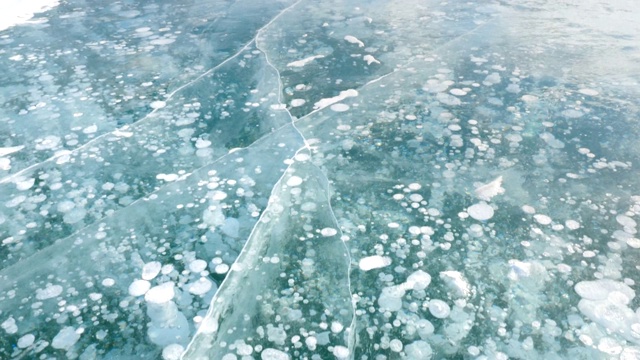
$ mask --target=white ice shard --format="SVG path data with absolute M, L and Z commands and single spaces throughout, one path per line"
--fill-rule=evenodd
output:
M 21 146 L 4 147 L 0 147 L 0 157 L 3 157 L 19 151 L 23 149 L 24 147 L 24 145 L 19 145 Z
M 364 43 L 357 38 L 351 35 L 348 35 L 344 37 L 345 38 L 343 39 L 352 44 L 355 44 L 359 46 L 359 47 L 363 47 L 365 46 Z
M 40 13 L 51 9 L 59 5 L 59 0 L 34 0 L 30 1 L 10 0 L 5 0 L 1 2 L 0 11 L 0 31 L 2 31 L 16 25 L 28 23 L 33 18 L 36 13 Z
M 445 284 L 455 296 L 468 298 L 471 294 L 471 287 L 469 283 L 462 273 L 458 271 L 444 271 L 439 274 L 440 279 L 444 281 Z
M 324 58 L 326 56 L 322 55 L 315 55 L 303 59 L 291 62 L 287 64 L 287 67 L 303 67 L 316 59 Z
M 363 60 L 367 62 L 367 65 L 372 65 L 370 64 L 374 63 L 380 64 L 380 61 L 378 60 L 373 56 L 369 54 L 363 56 Z
M 385 267 L 391 264 L 391 258 L 377 255 L 361 258 L 358 265 L 362 271 L 367 271 L 371 270 Z
M 321 99 L 314 104 L 314 109 L 321 109 L 341 101 L 349 97 L 354 97 L 358 96 L 358 91 L 354 89 L 349 89 L 340 92 L 340 94 L 334 97 Z
M 477 198 L 486 201 L 490 201 L 493 197 L 504 193 L 505 189 L 501 187 L 503 180 L 503 176 L 498 176 L 497 178 L 490 182 L 477 187 L 474 191 Z

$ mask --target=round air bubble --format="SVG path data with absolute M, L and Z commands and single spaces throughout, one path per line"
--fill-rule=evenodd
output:
M 294 107 L 298 107 L 303 105 L 307 102 L 303 99 L 293 99 L 291 102 L 291 106 Z
M 414 290 L 422 290 L 426 289 L 429 285 L 431 281 L 431 275 L 421 270 L 417 270 L 408 277 L 406 283 Z
M 212 199 L 218 201 L 224 200 L 228 196 L 227 193 L 217 190 L 212 193 Z
M 28 179 L 16 182 L 16 186 L 17 190 L 22 191 L 30 189 L 35 183 L 35 178 L 28 178 Z
M 479 237 L 483 235 L 483 229 L 481 225 L 477 224 L 473 224 L 468 228 L 468 232 L 471 236 L 475 237 Z
M 382 311 L 399 311 L 402 307 L 402 298 L 405 294 L 405 290 L 396 286 L 392 286 L 383 288 L 381 293 L 378 299 L 378 304 Z
M 152 261 L 152 262 L 147 263 L 143 266 L 142 270 L 142 274 L 141 276 L 143 280 L 151 280 L 155 278 L 159 273 L 161 269 L 162 266 L 160 262 L 156 261 Z
M 405 355 L 406 353 L 405 359 L 413 359 L 428 360 L 432 358 L 433 352 L 431 346 L 427 342 L 422 340 L 418 340 L 413 342 L 414 343 L 408 344 L 405 348 Z
M 331 228 L 327 227 L 328 228 L 323 228 L 321 231 L 321 235 L 325 237 L 328 237 L 336 235 L 338 232 L 335 228 Z
M 150 289 L 151 285 L 149 281 L 143 280 L 136 280 L 132 283 L 131 283 L 128 289 L 129 295 L 136 297 L 139 296 L 146 294 L 149 289 Z
M 616 221 L 621 225 L 624 227 L 635 228 L 637 225 L 636 221 L 629 217 L 624 215 L 617 215 L 616 217 Z
M 490 205 L 485 202 L 482 202 L 472 205 L 467 209 L 467 213 L 474 219 L 480 221 L 485 221 L 493 217 L 494 213 L 493 209 Z
M 290 358 L 288 354 L 280 350 L 275 349 L 271 348 L 265 348 L 261 353 L 261 360 L 290 360 Z
M 350 352 L 348 348 L 344 346 L 338 345 L 339 346 L 334 346 L 333 351 L 333 355 L 338 359 L 346 359 L 350 356 Z
M 30 346 L 34 343 L 35 339 L 35 336 L 32 334 L 27 334 L 18 339 L 17 344 L 18 347 L 21 348 L 26 348 Z
M 171 344 L 163 348 L 162 355 L 162 359 L 165 360 L 179 360 L 181 356 L 184 351 L 184 347 L 182 345 L 178 344 Z
M 80 336 L 73 327 L 65 327 L 52 339 L 51 346 L 56 349 L 68 350 L 79 340 Z
M 297 176 L 292 176 L 287 180 L 286 184 L 291 187 L 293 187 L 298 186 L 302 184 L 303 180 L 301 177 Z
M 449 316 L 450 312 L 450 308 L 448 304 L 441 300 L 435 299 L 429 301 L 429 303 L 428 307 L 431 314 L 435 317 L 441 319 L 447 318 Z
M 79 222 L 85 218 L 86 214 L 86 210 L 83 208 L 75 208 L 63 215 L 63 221 L 68 224 L 74 224 Z
M 194 282 L 186 285 L 186 287 L 191 294 L 196 295 L 203 295 L 210 291 L 213 286 L 213 283 L 209 280 L 207 278 L 201 277 L 201 278 Z
M 203 260 L 199 259 L 197 259 L 189 263 L 189 269 L 190 271 L 195 273 L 199 273 L 203 271 L 207 268 L 207 262 Z
M 579 228 L 580 228 L 580 224 L 578 221 L 572 220 L 568 220 L 565 222 L 565 226 L 570 230 L 575 230 Z
M 9 334 L 14 334 L 18 331 L 18 327 L 15 322 L 14 318 L 10 316 L 7 320 L 3 321 L 0 325 L 5 332 Z
M 331 331 L 334 333 L 338 333 L 342 331 L 344 327 L 342 324 L 336 321 L 333 321 L 331 325 Z
M 228 272 L 229 270 L 229 265 L 225 264 L 220 264 L 216 266 L 214 271 L 218 274 L 224 274 Z
M 434 333 L 435 329 L 433 325 L 429 320 L 425 319 L 419 319 L 415 324 L 418 334 L 419 335 L 421 339 L 426 339 Z
M 401 352 L 403 348 L 403 342 L 397 339 L 394 339 L 390 341 L 389 346 L 390 350 L 394 352 Z
M 330 109 L 336 112 L 344 112 L 348 110 L 349 110 L 350 106 L 342 103 L 338 103 L 330 106 Z
M 535 214 L 535 208 L 529 205 L 525 205 L 521 207 L 523 211 L 524 212 L 528 214 Z
M 168 282 L 154 287 L 147 291 L 145 295 L 145 301 L 152 303 L 158 304 L 165 303 L 173 299 L 175 294 L 174 285 L 172 282 Z
M 167 105 L 165 101 L 155 101 L 151 103 L 150 102 L 150 107 L 154 109 L 160 109 L 166 107 L 166 105 Z
M 552 220 L 549 216 L 541 214 L 538 214 L 534 215 L 534 220 L 537 222 L 542 225 L 549 225 L 552 221 Z

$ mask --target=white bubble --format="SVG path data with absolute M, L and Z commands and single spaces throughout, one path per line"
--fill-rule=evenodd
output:
M 583 89 L 579 89 L 578 92 L 584 95 L 592 96 L 596 96 L 599 95 L 599 92 L 593 89 L 585 88 L 581 88 Z
M 36 292 L 36 298 L 39 300 L 44 300 L 52 298 L 59 296 L 62 292 L 63 291 L 63 287 L 59 285 L 53 285 L 49 284 L 45 289 L 37 289 Z
M 388 266 L 392 262 L 390 257 L 386 257 L 376 255 L 363 258 L 359 261 L 359 268 L 363 271 L 367 271 Z
M 405 294 L 405 290 L 399 286 L 390 286 L 382 289 L 382 291 L 378 299 L 378 304 L 380 307 L 381 311 L 399 311 L 402 307 L 402 298 Z
M 405 283 L 414 290 L 422 290 L 426 289 L 429 285 L 431 281 L 431 276 L 427 273 L 422 270 L 418 270 L 409 275 Z
M 346 359 L 350 356 L 350 351 L 347 347 L 339 345 L 338 346 L 334 346 L 333 351 L 333 355 L 338 359 Z
M 344 327 L 342 324 L 336 321 L 333 321 L 331 325 L 331 331 L 334 333 L 338 333 L 342 331 Z
M 22 191 L 30 189 L 35 183 L 35 178 L 27 178 L 29 179 L 24 179 L 16 182 L 16 187 L 18 191 Z
M 342 103 L 337 103 L 330 106 L 330 109 L 336 112 L 343 112 L 349 110 L 350 106 Z
M 294 99 L 292 100 L 291 101 L 291 106 L 294 107 L 298 107 L 304 105 L 306 102 L 306 100 L 302 99 Z
M 167 105 L 165 101 L 155 101 L 150 104 L 151 109 L 152 108 L 155 109 L 159 109 L 163 108 Z
M 207 262 L 203 260 L 199 259 L 198 259 L 191 261 L 189 264 L 189 269 L 190 271 L 195 273 L 199 273 L 203 271 L 207 268 Z
M 542 225 L 547 225 L 551 223 L 552 221 L 552 220 L 549 216 L 541 214 L 535 214 L 534 217 L 535 221 Z
M 471 206 L 467 209 L 467 213 L 475 220 L 484 221 L 489 219 L 493 217 L 494 211 L 492 207 L 488 204 L 484 202 L 480 202 Z
M 85 209 L 80 207 L 77 207 L 66 213 L 63 217 L 63 221 L 68 224 L 74 224 L 79 222 L 84 219 L 86 215 L 86 211 Z
M 163 360 L 179 360 L 181 356 L 184 351 L 184 347 L 182 345 L 178 344 L 170 344 L 163 348 L 162 355 Z
M 32 334 L 27 334 L 23 336 L 17 341 L 17 346 L 20 348 L 25 348 L 30 346 L 34 343 L 35 339 L 35 336 Z
M 326 227 L 328 228 L 323 228 L 320 233 L 321 233 L 322 236 L 327 237 L 333 236 L 337 234 L 339 232 L 334 228 Z
M 528 103 L 532 103 L 538 101 L 538 97 L 533 95 L 531 95 L 527 94 L 529 95 L 524 95 L 520 98 L 525 102 Z
M 57 335 L 53 338 L 51 342 L 51 346 L 56 349 L 68 350 L 80 339 L 80 335 L 75 328 L 68 326 L 70 327 L 65 327 L 60 330 Z
M 130 295 L 135 297 L 143 295 L 150 289 L 151 285 L 149 281 L 143 280 L 135 280 L 135 281 L 131 283 L 128 289 L 128 291 Z
M 390 350 L 394 352 L 401 352 L 403 348 L 403 342 L 397 339 L 394 339 L 390 341 L 389 346 Z
M 280 350 L 279 350 L 272 348 L 265 348 L 261 353 L 261 360 L 290 360 L 290 358 L 288 354 Z
M 225 264 L 220 264 L 216 266 L 214 270 L 217 274 L 224 274 L 228 272 L 229 270 L 229 265 Z
M 435 299 L 433 299 L 429 301 L 428 305 L 429 311 L 434 317 L 442 319 L 448 317 L 450 313 L 450 308 L 448 304 L 441 300 Z
M 413 359 L 428 360 L 432 358 L 433 352 L 431 347 L 428 342 L 421 340 L 412 342 L 405 347 L 405 352 L 407 356 L 407 359 Z
M 175 295 L 174 284 L 171 282 L 167 282 L 156 286 L 147 291 L 145 295 L 145 301 L 158 304 L 165 303 L 173 299 Z
M 579 228 L 581 226 L 579 222 L 574 220 L 568 220 L 565 222 L 565 226 L 570 230 L 575 230 Z
M 141 276 L 143 280 L 151 280 L 155 278 L 159 273 L 161 269 L 162 266 L 160 262 L 156 261 L 152 261 L 152 262 L 147 263 L 143 266 L 142 270 L 142 274 Z
M 200 277 L 196 282 L 190 283 L 185 286 L 191 294 L 198 295 L 202 295 L 210 291 L 213 286 L 213 283 L 208 279 L 204 277 Z
M 616 215 L 616 221 L 621 225 L 625 227 L 632 228 L 636 228 L 637 224 L 635 220 L 625 215 Z
M 302 184 L 303 180 L 301 177 L 297 176 L 292 176 L 286 181 L 287 186 L 293 187 L 298 186 Z

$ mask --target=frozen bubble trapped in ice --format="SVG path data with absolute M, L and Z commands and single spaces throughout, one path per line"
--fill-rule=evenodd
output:
M 484 221 L 492 218 L 494 214 L 494 210 L 490 205 L 485 202 L 481 202 L 471 206 L 467 209 L 467 213 L 475 220 Z

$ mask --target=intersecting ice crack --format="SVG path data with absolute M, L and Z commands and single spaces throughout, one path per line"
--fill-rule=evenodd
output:
M 236 58 L 250 47 L 256 40 L 260 33 L 274 22 L 279 17 L 285 12 L 300 2 L 299 1 L 286 8 L 256 32 L 257 35 L 249 41 L 236 52 L 218 64 L 202 73 L 195 78 L 180 86 L 172 91 L 158 104 L 146 115 L 140 119 L 137 123 L 142 123 L 152 118 L 152 115 L 164 107 L 162 103 L 165 103 L 173 98 L 177 94 L 186 88 L 219 69 L 232 60 Z M 6 176 L 0 180 L 0 183 L 7 183 L 19 177 L 29 171 L 45 163 L 54 161 L 62 156 L 71 153 L 78 153 L 83 150 L 87 149 L 97 142 L 106 137 L 119 132 L 127 132 L 128 124 L 111 132 L 105 133 L 94 138 L 88 141 L 82 145 L 68 152 L 61 154 L 56 154 L 45 160 L 27 167 L 15 173 Z
M 295 152 L 294 158 L 303 152 L 307 152 L 311 153 L 312 148 L 303 133 L 296 127 L 294 118 L 286 107 L 282 100 L 282 94 L 283 86 L 280 72 L 274 64 L 270 61 L 268 53 L 260 43 L 260 37 L 264 31 L 268 30 L 269 25 L 275 21 L 281 16 L 301 2 L 300 0 L 285 9 L 275 17 L 267 24 L 263 28 L 259 29 L 254 39 L 256 48 L 264 54 L 266 64 L 275 71 L 278 83 L 277 94 L 278 103 L 282 109 L 286 112 L 290 120 L 291 125 L 296 131 L 305 144 Z M 351 256 L 334 212 L 331 206 L 330 192 L 328 188 L 325 190 L 326 200 L 329 205 L 329 209 L 334 227 L 338 231 L 346 256 L 346 272 L 345 276 L 350 297 L 349 301 L 351 308 L 351 321 L 348 327 L 348 340 L 347 342 L 350 354 L 349 358 L 353 358 L 356 337 L 355 336 L 356 319 L 355 310 L 355 304 L 353 298 L 354 294 L 351 285 Z M 291 162 L 280 178 L 273 187 L 271 197 L 275 196 L 274 191 L 281 186 L 284 178 L 295 162 Z M 252 239 L 258 225 L 266 212 L 262 212 L 260 218 L 248 238 Z M 195 345 L 193 341 L 197 338 L 194 336 L 187 347 L 183 356 L 188 353 L 189 349 Z M 241 256 L 251 244 L 248 240 L 241 251 Z M 330 186 L 328 180 L 322 171 L 317 172 L 325 177 L 321 180 Z M 211 301 L 211 306 L 216 306 L 215 301 L 217 297 L 221 292 L 218 292 Z M 225 283 L 228 278 L 225 278 L 220 286 L 221 289 L 225 287 Z M 217 318 L 212 321 L 217 322 L 223 320 Z
M 355 333 L 357 319 L 354 293 L 351 284 L 351 266 L 352 258 L 348 247 L 345 242 L 345 237 L 340 228 L 339 223 L 331 206 L 330 190 L 326 189 L 327 200 L 334 225 L 338 232 L 347 256 L 347 272 L 346 276 L 350 297 L 352 319 L 347 331 L 349 332 L 348 337 L 349 358 L 353 358 L 355 353 L 356 331 Z M 272 63 L 269 58 L 268 52 L 260 46 L 260 33 L 269 27 L 266 26 L 259 30 L 256 36 L 256 48 L 260 50 L 264 54 L 267 64 L 276 72 L 278 80 L 278 97 L 280 104 L 284 105 L 281 100 L 283 87 L 280 72 Z M 296 152 L 296 155 L 305 150 L 311 150 L 309 143 L 303 133 L 295 126 L 295 120 L 285 105 L 284 107 L 291 120 L 293 126 L 303 139 L 305 146 Z M 330 187 L 330 183 L 322 170 L 318 171 L 325 176 L 324 180 Z M 295 6 L 301 2 L 300 0 L 287 9 L 285 11 Z M 286 174 L 286 170 L 283 174 L 283 178 Z M 306 116 L 312 115 L 308 113 Z M 313 111 L 319 111 L 319 109 Z

